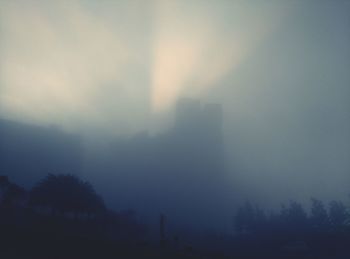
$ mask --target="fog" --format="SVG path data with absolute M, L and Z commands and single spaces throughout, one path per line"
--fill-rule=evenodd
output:
M 350 190 L 350 3 L 346 1 L 194 1 L 97 1 L 91 0 L 37 1 L 0 0 L 0 112 L 3 126 L 2 141 L 14 149 L 28 145 L 27 141 L 21 142 L 7 132 L 31 132 L 35 126 L 45 132 L 56 131 L 58 143 L 49 145 L 44 139 L 30 145 L 43 147 L 27 151 L 40 153 L 61 146 L 64 133 L 74 138 L 79 144 L 73 148 L 80 158 L 79 165 L 71 165 L 72 161 L 65 156 L 57 155 L 62 163 L 54 170 L 58 173 L 74 173 L 90 181 L 111 207 L 118 209 L 134 209 L 148 215 L 162 211 L 186 222 L 186 211 L 192 219 L 204 214 L 201 224 L 218 216 L 214 212 L 223 211 L 225 228 L 229 225 L 229 219 L 238 204 L 250 200 L 270 209 L 292 199 L 307 204 L 312 196 L 327 201 L 334 199 L 348 201 Z M 48 157 L 38 172 L 34 166 L 40 158 L 30 163 L 34 170 L 19 173 L 13 168 L 8 149 L 3 148 L 3 170 L 10 170 L 15 179 L 29 187 L 54 166 L 48 162 L 56 158 Z M 13 127 L 24 128 L 16 131 Z

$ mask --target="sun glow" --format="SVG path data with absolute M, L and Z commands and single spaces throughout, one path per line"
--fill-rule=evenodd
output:
M 95 7 L 90 9 L 79 0 L 64 1 L 46 5 L 45 2 L 35 5 L 31 1 L 25 2 L 12 0 L 3 5 L 0 11 L 0 25 L 2 40 L 0 48 L 0 108 L 3 113 L 19 118 L 25 118 L 45 123 L 72 124 L 79 120 L 85 120 L 97 124 L 106 124 L 113 118 L 115 124 L 121 125 L 147 117 L 147 112 L 162 113 L 172 107 L 178 97 L 184 95 L 196 97 L 204 97 L 211 88 L 220 85 L 220 81 L 233 71 L 254 49 L 271 29 L 280 15 L 268 15 L 263 11 L 256 12 L 257 8 L 251 5 L 224 3 L 217 5 L 203 4 L 193 1 L 156 1 L 146 4 L 142 1 L 101 7 L 97 12 Z M 278 14 L 283 12 L 269 10 L 270 13 Z M 125 110 L 129 117 L 125 120 Z
M 152 107 L 154 112 L 161 112 L 171 107 L 180 95 L 186 95 L 201 97 L 212 87 L 217 86 L 228 72 L 232 72 L 244 59 L 263 39 L 266 34 L 271 31 L 277 16 L 254 17 L 255 13 L 251 6 L 240 6 L 237 10 L 233 9 L 233 15 L 240 12 L 245 11 L 246 17 L 237 24 L 231 24 L 229 30 L 225 29 L 227 24 L 207 10 L 196 10 L 197 12 L 184 13 L 180 1 L 157 1 L 155 31 L 153 50 L 152 89 Z

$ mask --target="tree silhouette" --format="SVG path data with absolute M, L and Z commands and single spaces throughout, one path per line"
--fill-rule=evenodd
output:
M 11 209 L 11 208 L 20 206 L 24 201 L 26 197 L 26 193 L 25 189 L 13 183 L 9 182 L 7 177 L 1 175 L 0 180 L 0 207 L 6 209 Z
M 341 202 L 337 201 L 331 201 L 329 205 L 329 219 L 332 226 L 333 227 L 341 227 L 344 223 L 345 225 L 346 220 L 349 216 L 346 210 L 346 209 L 345 205 Z
M 267 225 L 267 218 L 264 211 L 260 208 L 257 206 L 253 206 L 250 202 L 246 202 L 244 206 L 240 207 L 237 212 L 234 219 L 237 232 L 242 233 L 252 233 L 261 232 L 265 230 Z
M 246 202 L 243 207 L 238 208 L 238 210 L 236 214 L 234 219 L 237 232 L 242 233 L 250 233 L 254 230 L 255 212 L 253 207 L 251 203 L 250 202 Z
M 287 233 L 293 235 L 302 235 L 308 228 L 308 218 L 306 213 L 301 204 L 295 201 L 291 201 L 289 205 L 289 207 L 286 207 L 282 206 L 280 218 L 281 224 L 282 229 Z
M 316 199 L 312 199 L 311 214 L 310 218 L 311 226 L 318 230 L 325 230 L 330 227 L 330 223 L 327 211 L 322 201 Z
M 73 175 L 65 175 L 63 174 L 57 175 L 50 174 L 37 184 L 32 190 L 30 194 L 30 204 L 35 207 L 50 208 L 53 214 L 61 213 L 62 214 L 69 212 L 78 215 L 86 214 L 89 215 L 95 214 L 105 209 L 104 203 L 100 196 L 98 196 L 91 185 L 87 182 L 82 181 Z

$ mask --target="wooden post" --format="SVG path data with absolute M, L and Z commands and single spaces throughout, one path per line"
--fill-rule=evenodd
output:
M 161 213 L 160 216 L 160 245 L 163 249 L 165 246 L 166 241 L 165 236 L 165 222 L 166 218 L 164 214 Z

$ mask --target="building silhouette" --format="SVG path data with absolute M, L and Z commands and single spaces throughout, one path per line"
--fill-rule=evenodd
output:
M 204 216 L 213 217 L 218 214 L 223 186 L 226 180 L 225 155 L 222 132 L 223 122 L 221 104 L 203 104 L 198 100 L 186 98 L 178 101 L 175 111 L 173 127 L 166 131 L 153 136 L 145 132 L 128 139 L 120 139 L 111 144 L 107 152 L 99 154 L 107 171 L 104 172 L 105 176 L 99 178 L 100 184 L 110 195 L 110 201 L 119 204 L 122 208 L 128 206 L 144 212 L 151 207 L 159 212 L 175 215 L 184 222 L 190 222 L 190 218 L 200 218 L 206 225 L 209 219 Z

